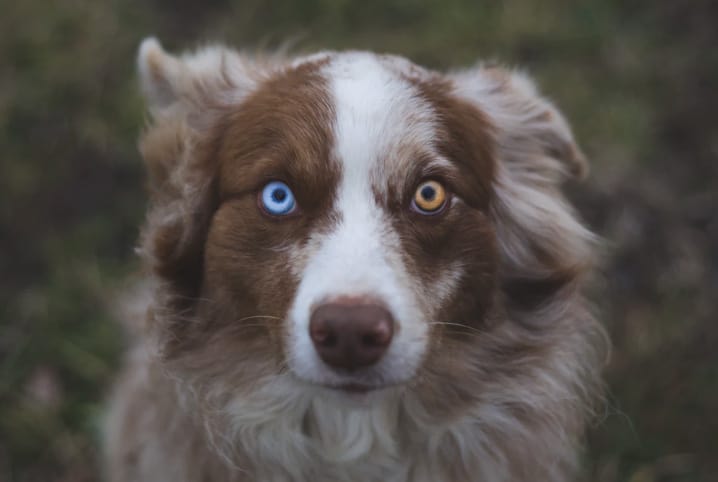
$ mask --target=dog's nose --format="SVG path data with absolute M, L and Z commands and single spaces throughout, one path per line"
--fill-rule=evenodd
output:
M 332 367 L 348 370 L 355 370 L 369 366 L 378 361 L 386 351 L 392 340 L 394 328 L 394 321 L 390 312 L 380 304 L 350 298 L 338 300 L 318 306 L 312 313 L 309 326 L 310 336 L 317 352 L 322 360 Z

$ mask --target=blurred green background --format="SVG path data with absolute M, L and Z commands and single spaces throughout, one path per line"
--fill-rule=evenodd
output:
M 98 480 L 97 439 L 103 401 L 119 361 L 124 338 L 113 320 L 113 301 L 139 266 L 133 250 L 146 201 L 136 139 L 145 119 L 136 85 L 134 52 L 143 36 L 156 34 L 171 51 L 216 39 L 247 48 L 275 48 L 290 40 L 294 50 L 359 48 L 398 53 L 434 68 L 461 67 L 483 58 L 527 68 L 566 113 L 594 167 L 589 182 L 569 188 L 583 216 L 607 241 L 604 268 L 595 290 L 598 307 L 616 345 L 607 374 L 610 392 L 605 414 L 591 429 L 585 461 L 587 480 L 645 482 L 718 481 L 718 125 L 718 3 L 709 0 L 675 1 L 564 0 L 485 2 L 462 0 L 280 0 L 210 0 L 86 1 L 0 0 L 0 482 Z

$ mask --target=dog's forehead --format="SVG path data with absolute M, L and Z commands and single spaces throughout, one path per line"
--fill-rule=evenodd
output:
M 322 74 L 326 77 L 334 105 L 342 113 L 351 115 L 354 122 L 360 126 L 362 121 L 372 121 L 381 123 L 374 126 L 375 131 L 389 123 L 400 126 L 406 124 L 408 114 L 420 115 L 422 111 L 427 115 L 429 107 L 411 81 L 418 79 L 418 75 L 411 73 L 420 71 L 418 67 L 411 68 L 412 64 L 398 57 L 382 56 L 366 52 L 348 52 L 334 55 L 321 68 Z
M 391 184 L 397 187 L 406 176 L 407 167 L 417 159 L 440 158 L 432 151 L 437 133 L 437 116 L 430 100 L 421 92 L 420 81 L 427 72 L 403 58 L 366 52 L 319 53 L 299 59 L 265 79 L 231 116 L 225 139 L 227 168 L 241 170 L 244 174 L 229 179 L 254 178 L 246 175 L 257 159 L 274 159 L 290 170 L 299 172 L 302 181 L 313 172 L 327 168 L 335 169 L 346 177 L 356 170 L 364 170 L 375 189 Z
M 258 180 L 273 177 L 289 180 L 311 194 L 323 194 L 329 200 L 339 187 L 350 185 L 394 204 L 422 177 L 436 175 L 458 179 L 465 187 L 462 198 L 480 206 L 487 204 L 492 173 L 491 135 L 486 116 L 475 107 L 457 97 L 451 78 L 423 69 L 400 57 L 360 52 L 319 53 L 299 59 L 269 75 L 227 116 L 221 135 L 220 155 L 222 170 L 221 191 L 229 195 L 254 189 Z
M 394 179 L 405 177 L 408 165 L 419 156 L 430 157 L 436 134 L 436 114 L 430 103 L 416 86 L 416 80 L 422 70 L 400 57 L 384 56 L 363 52 L 350 52 L 335 55 L 322 66 L 322 74 L 327 80 L 328 92 L 334 115 L 332 130 L 334 135 L 333 153 L 346 175 L 357 174 L 360 170 L 366 172 L 370 181 L 377 187 Z

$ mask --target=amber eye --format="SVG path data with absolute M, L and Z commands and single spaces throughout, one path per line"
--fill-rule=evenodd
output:
M 442 211 L 446 204 L 447 198 L 447 194 L 445 189 L 442 184 L 434 180 L 428 180 L 421 183 L 416 189 L 412 203 L 412 207 L 418 212 L 422 214 L 436 214 Z

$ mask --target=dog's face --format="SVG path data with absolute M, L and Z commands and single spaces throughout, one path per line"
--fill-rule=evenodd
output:
M 226 120 L 217 155 L 219 163 L 218 206 L 209 227 L 205 255 L 203 296 L 235 309 L 237 317 L 264 316 L 273 318 L 250 318 L 252 325 L 262 322 L 278 333 L 266 339 L 268 353 L 284 361 L 297 378 L 313 383 L 340 387 L 373 388 L 409 381 L 440 337 L 434 335 L 441 321 L 475 325 L 482 323 L 494 293 L 496 254 L 493 229 L 488 216 L 492 170 L 489 126 L 480 113 L 444 95 L 439 84 L 418 85 L 395 65 L 395 60 L 357 53 L 311 61 L 281 73 L 256 88 Z M 454 108 L 464 117 L 451 119 L 439 110 Z M 229 323 L 243 323 L 233 316 Z
M 509 375 L 543 348 L 542 343 L 517 340 L 517 328 L 506 328 L 569 298 L 572 285 L 587 265 L 589 234 L 575 221 L 558 192 L 559 181 L 583 168 L 583 161 L 560 114 L 537 95 L 525 77 L 495 68 L 480 68 L 450 77 L 427 71 L 399 58 L 365 53 L 326 53 L 291 61 L 252 61 L 229 51 L 210 49 L 179 59 L 167 55 L 151 40 L 141 49 L 140 62 L 143 84 L 154 110 L 156 124 L 144 139 L 143 150 L 151 169 L 155 203 L 144 236 L 144 250 L 167 295 L 157 318 L 165 356 L 218 378 L 234 390 L 248 390 L 254 380 L 289 374 L 302 385 L 327 387 L 340 393 L 375 390 L 398 385 L 431 397 L 467 398 L 475 387 Z M 555 329 L 537 322 L 532 336 Z M 466 377 L 484 377 L 474 385 Z

